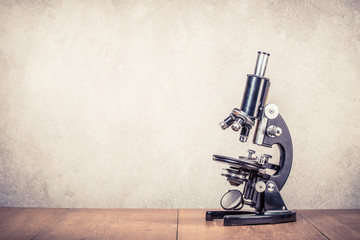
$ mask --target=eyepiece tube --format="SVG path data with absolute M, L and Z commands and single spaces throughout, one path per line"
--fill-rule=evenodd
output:
M 261 52 L 259 50 L 257 60 L 254 72 L 254 75 L 261 76 L 259 77 L 264 77 L 267 65 L 268 59 L 270 55 L 269 53 Z

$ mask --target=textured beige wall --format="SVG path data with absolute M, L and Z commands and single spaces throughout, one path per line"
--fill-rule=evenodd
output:
M 210 160 L 214 153 L 234 156 L 243 155 L 251 145 L 239 143 L 237 133 L 221 130 L 218 124 L 232 109 L 240 104 L 247 73 L 252 73 L 258 50 L 271 52 L 266 75 L 272 83 L 268 100 L 277 104 L 292 133 L 294 148 L 294 164 L 290 177 L 282 192 L 289 208 L 360 208 L 359 162 L 360 154 L 359 108 L 360 72 L 360 1 L 144 1 L 0 1 L 0 206 L 69 207 L 135 207 L 176 208 L 181 207 L 216 208 L 223 193 L 232 188 L 220 174 L 224 166 Z M 259 152 L 276 154 L 276 150 L 256 148 Z

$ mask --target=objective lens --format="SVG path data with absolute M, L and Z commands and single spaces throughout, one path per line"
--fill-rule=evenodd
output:
M 226 118 L 223 122 L 220 123 L 221 128 L 225 130 L 227 128 L 232 125 L 235 120 L 235 117 L 232 113 L 230 116 Z
M 238 139 L 242 142 L 247 142 L 248 137 L 249 135 L 250 129 L 247 127 L 243 127 L 241 130 L 240 135 L 240 139 Z

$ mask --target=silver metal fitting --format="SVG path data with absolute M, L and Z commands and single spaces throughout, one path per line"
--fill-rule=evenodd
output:
M 268 162 L 269 159 L 273 157 L 272 156 L 268 154 L 262 154 L 261 156 L 256 158 L 257 163 L 261 164 L 262 165 Z
M 220 124 L 221 128 L 224 130 L 228 128 L 228 126 L 223 120 Z
M 247 142 L 248 137 L 241 135 L 239 139 L 241 142 Z
M 277 127 L 273 125 L 272 125 L 268 127 L 267 130 L 267 135 L 270 137 L 279 137 L 282 133 L 282 129 L 279 127 Z
M 255 190 L 260 193 L 264 192 L 266 188 L 266 184 L 262 181 L 260 181 L 256 183 L 255 186 Z
M 266 174 L 266 169 L 259 169 L 259 173 L 264 174 Z
M 270 119 L 274 119 L 278 116 L 279 112 L 279 110 L 277 106 L 278 105 L 276 105 L 272 103 L 267 105 L 266 104 L 264 112 L 266 117 Z
M 237 131 L 239 131 L 241 129 L 243 121 L 244 120 L 240 118 L 238 119 L 234 122 L 232 126 L 232 130 Z
M 267 189 L 269 192 L 273 192 L 275 189 L 275 184 L 272 182 L 268 182 L 267 185 Z
M 256 153 L 256 151 L 251 149 L 248 149 L 248 158 L 249 160 L 252 156 L 252 155 Z
M 254 126 L 255 122 L 248 116 L 249 115 L 239 109 L 235 108 L 234 108 L 232 112 L 232 114 L 233 114 L 238 118 L 242 119 L 243 122 L 241 123 L 243 124 L 245 123 L 250 125 L 253 126 Z
M 267 65 L 268 59 L 270 55 L 271 54 L 264 52 L 260 52 L 259 50 L 254 73 L 254 75 L 261 76 L 259 77 L 264 77 Z
M 266 154 L 264 154 L 261 156 L 265 159 L 265 163 L 267 163 L 270 158 L 272 158 L 272 155 Z

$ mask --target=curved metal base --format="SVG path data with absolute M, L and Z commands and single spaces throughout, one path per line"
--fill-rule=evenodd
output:
M 243 211 L 206 211 L 206 221 L 212 221 L 215 219 L 224 219 L 224 226 L 240 226 L 244 225 L 265 224 L 271 224 L 291 222 L 296 222 L 296 212 L 288 210 L 282 210 L 278 211 L 267 211 L 263 212 Z

